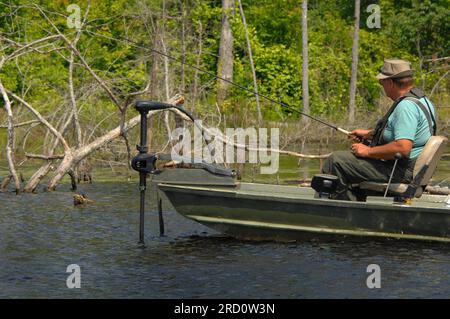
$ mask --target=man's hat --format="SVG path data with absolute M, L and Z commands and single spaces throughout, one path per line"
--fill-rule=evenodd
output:
M 413 69 L 411 69 L 411 63 L 407 61 L 399 59 L 385 59 L 383 66 L 380 71 L 380 73 L 375 77 L 380 80 L 383 79 L 387 79 L 391 78 L 392 79 L 405 77 L 413 75 Z

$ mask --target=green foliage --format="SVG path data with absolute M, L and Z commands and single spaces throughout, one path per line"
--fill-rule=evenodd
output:
M 381 93 L 381 89 L 375 77 L 385 58 L 396 57 L 406 59 L 413 63 L 418 81 L 428 92 L 445 71 L 437 69 L 429 70 L 430 64 L 419 64 L 426 58 L 448 56 L 449 12 L 448 1 L 400 1 L 385 0 L 381 1 L 361 1 L 361 13 L 357 93 L 357 107 L 362 112 L 375 111 Z M 354 2 L 345 0 L 336 1 L 309 1 L 308 17 L 310 97 L 310 108 L 313 114 L 338 118 L 345 116 L 349 98 L 349 87 L 351 68 L 351 57 L 354 16 Z M 249 27 L 260 92 L 301 109 L 301 42 L 300 3 L 296 1 L 243 0 Z M 236 64 L 247 63 L 239 67 L 234 78 L 241 83 L 252 83 L 245 49 L 245 40 L 243 28 L 234 26 L 235 42 L 237 49 Z M 381 29 L 370 29 L 365 25 L 370 12 L 366 12 L 367 6 L 375 2 L 381 6 Z M 263 111 L 267 119 L 273 119 L 279 112 L 273 112 L 273 106 L 267 106 Z M 243 98 L 248 99 L 248 93 L 241 93 Z
M 79 40 L 78 48 L 93 70 L 107 82 L 119 97 L 143 89 L 155 65 L 157 71 L 154 98 L 164 98 L 163 58 L 152 54 L 147 48 L 156 48 L 161 51 L 161 30 L 169 54 L 179 60 L 208 71 L 204 73 L 170 60 L 171 94 L 183 89 L 189 104 L 192 99 L 195 84 L 199 95 L 193 107 L 206 112 L 215 112 L 214 102 L 216 81 L 211 75 L 217 73 L 217 68 L 222 12 L 220 0 L 178 0 L 105 0 L 92 1 L 86 27 Z M 447 70 L 424 61 L 429 58 L 448 56 L 450 25 L 448 0 L 382 0 L 376 1 L 362 0 L 361 8 L 357 106 L 361 113 L 374 111 L 381 92 L 380 86 L 374 78 L 385 58 L 395 57 L 403 58 L 412 61 L 420 83 L 428 93 Z M 294 0 L 242 0 L 246 16 L 255 65 L 259 92 L 302 110 L 301 2 Z M 345 117 L 348 102 L 354 17 L 354 2 L 346 0 L 328 1 L 310 0 L 308 14 L 310 107 L 312 114 L 337 118 Z M 67 103 L 68 65 L 69 49 L 45 54 L 33 52 L 7 63 L 0 71 L 3 84 L 15 93 L 26 92 L 27 101 L 50 113 L 59 105 Z M 69 1 L 65 0 L 11 0 L 0 4 L 0 33 L 17 42 L 26 43 L 55 32 L 33 4 L 38 3 L 58 28 L 72 41 L 76 31 L 67 27 L 66 18 Z M 231 20 L 234 38 L 234 82 L 252 89 L 253 83 L 245 35 L 237 7 Z M 105 92 L 99 89 L 88 98 L 77 97 L 82 108 L 81 118 L 101 118 L 115 109 Z M 256 113 L 255 96 L 238 88 L 232 88 L 232 97 L 221 106 L 226 115 L 236 115 L 236 104 Z M 90 74 L 81 65 L 78 57 L 74 73 L 74 85 L 79 95 L 97 85 Z M 299 116 L 261 99 L 264 118 L 270 120 Z M 370 3 L 378 3 L 381 8 L 381 29 L 368 29 L 365 22 L 369 14 L 365 9 Z M 78 1 L 83 16 L 88 1 Z M 13 47 L 2 50 L 1 55 L 9 55 Z M 448 95 L 448 86 L 444 85 L 443 92 Z M 183 24 L 186 38 L 181 38 Z M 181 77 L 182 69 L 184 74 L 183 88 Z M 64 45 L 60 40 L 54 43 Z

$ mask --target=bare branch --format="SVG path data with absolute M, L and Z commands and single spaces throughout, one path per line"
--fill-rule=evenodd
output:
M 32 120 L 28 121 L 20 123 L 14 124 L 13 127 L 16 128 L 29 125 L 37 123 L 42 123 L 38 120 Z M 0 128 L 8 128 L 8 125 L 0 125 Z
M 40 43 L 50 40 L 59 38 L 61 36 L 59 35 L 51 35 L 31 42 L 24 45 L 11 40 L 0 35 L 0 39 L 14 44 L 15 45 L 21 47 L 15 51 L 5 58 L 5 61 L 12 59 L 21 55 L 28 52 L 28 50 L 34 50 L 33 46 Z
M 34 159 L 51 160 L 63 159 L 64 157 L 64 155 L 63 154 L 59 155 L 45 155 L 39 154 L 25 153 L 25 155 L 27 158 Z
M 55 137 L 60 140 L 60 141 L 67 152 L 70 148 L 70 147 L 62 135 L 36 110 L 28 103 L 20 97 L 13 93 L 9 91 L 7 91 L 9 95 L 10 95 L 19 102 L 21 103 L 34 114 L 41 123 L 46 126 Z
M 13 177 L 17 194 L 20 190 L 21 184 L 15 168 L 14 159 L 14 135 L 13 118 L 13 114 L 11 108 L 11 103 L 8 96 L 0 78 L 0 91 L 2 95 L 3 99 L 5 103 L 5 108 L 7 112 L 8 132 L 8 139 L 6 147 L 6 155 L 8 163 L 10 174 Z M 5 60 L 2 56 L 0 63 L 0 70 Z
M 433 87 L 430 94 L 430 98 L 434 93 L 434 92 L 438 86 L 441 80 L 445 78 L 450 72 L 450 70 L 448 71 L 441 77 L 440 77 Z
M 65 174 L 75 165 L 95 151 L 106 144 L 117 138 L 139 124 L 140 122 L 140 115 L 137 115 L 122 125 L 119 126 L 100 137 L 99 137 L 89 144 L 85 145 L 80 148 L 66 153 L 63 160 L 59 166 L 55 174 L 50 181 L 47 187 L 48 190 L 54 190 Z M 176 95 L 167 102 L 167 103 L 176 105 L 184 102 L 184 98 L 178 95 Z M 149 111 L 148 116 L 149 117 L 161 111 Z
M 82 142 L 82 138 L 81 127 L 79 122 L 78 113 L 75 95 L 73 81 L 74 57 L 75 54 L 74 51 L 71 51 L 69 62 L 69 74 L 68 78 L 69 92 L 71 102 L 73 117 L 76 133 L 76 147 L 80 147 Z M 77 31 L 76 37 L 72 43 L 72 47 L 76 48 L 77 43 L 79 40 L 81 33 L 81 29 L 85 22 L 87 18 L 90 6 L 90 2 L 89 2 L 84 16 L 83 23 Z
M 106 92 L 111 99 L 118 108 L 122 110 L 122 108 L 118 100 L 112 91 L 108 86 L 105 81 L 98 76 L 92 69 L 78 50 L 72 43 L 56 26 L 48 17 L 38 5 L 34 5 L 41 13 L 44 17 L 51 25 L 62 39 L 66 42 L 67 45 L 72 51 L 80 60 L 84 66 L 88 71 Z

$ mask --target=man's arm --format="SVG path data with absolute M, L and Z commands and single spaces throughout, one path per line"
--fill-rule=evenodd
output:
M 403 158 L 407 158 L 411 152 L 413 143 L 410 139 L 400 139 L 384 145 L 370 147 L 360 143 L 353 144 L 351 148 L 354 154 L 359 157 L 371 158 L 389 160 L 393 160 L 396 153 L 400 153 Z

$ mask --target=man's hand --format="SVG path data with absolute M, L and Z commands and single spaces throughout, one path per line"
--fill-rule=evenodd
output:
M 370 147 L 360 143 L 355 143 L 357 144 L 352 144 L 351 149 L 352 153 L 356 156 L 359 157 L 366 158 L 370 156 L 369 151 L 370 151 Z
M 353 141 L 360 142 L 365 139 L 370 139 L 373 135 L 373 130 L 363 129 L 356 129 L 352 131 L 351 131 L 349 135 L 349 138 L 353 140 Z

